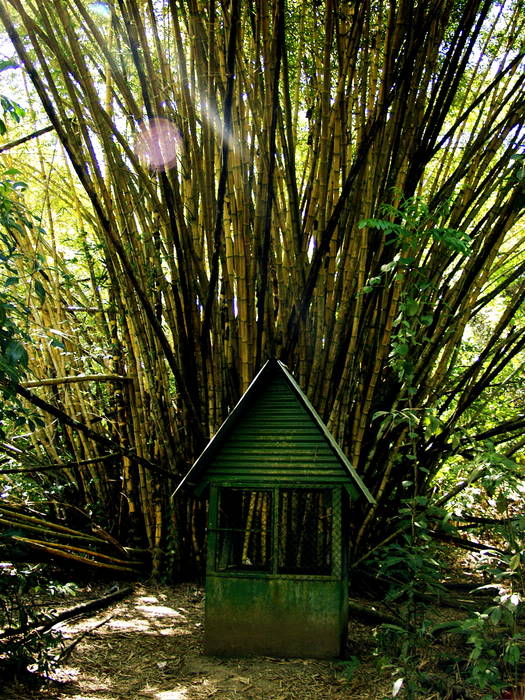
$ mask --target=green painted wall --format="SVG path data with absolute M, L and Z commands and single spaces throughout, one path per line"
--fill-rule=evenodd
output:
M 244 576 L 220 576 L 208 575 L 206 589 L 205 649 L 208 654 L 230 656 L 247 656 L 264 655 L 290 657 L 334 658 L 340 655 L 347 631 L 347 587 L 338 579 L 263 578 Z

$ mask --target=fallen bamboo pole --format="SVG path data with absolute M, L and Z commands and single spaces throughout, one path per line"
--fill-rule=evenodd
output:
M 114 603 L 130 595 L 133 591 L 133 586 L 127 586 L 110 594 L 101 597 L 89 602 L 80 604 L 66 610 L 43 622 L 39 620 L 36 627 L 30 628 L 27 627 L 15 629 L 11 628 L 3 630 L 0 634 L 0 638 L 12 637 L 21 634 L 29 632 L 34 632 L 41 634 L 49 630 L 58 624 L 72 618 L 77 617 L 84 616 L 88 614 L 105 608 Z
M 94 551 L 88 549 L 66 544 L 52 543 L 53 548 L 62 550 L 66 552 L 72 551 L 89 555 L 101 559 L 116 563 L 118 565 L 122 564 L 125 565 L 135 565 L 140 566 L 142 562 L 119 559 Z M 48 546 L 47 542 L 40 540 L 36 540 L 19 536 L 12 536 L 12 539 L 31 545 L 34 544 Z
M 136 574 L 138 569 L 130 567 L 110 564 L 92 559 L 70 552 L 63 551 L 54 547 L 31 540 L 24 540 L 24 543 L 33 548 L 47 553 L 49 555 L 95 567 L 109 569 L 117 571 L 123 571 Z M 93 552 L 91 556 L 97 556 L 97 553 Z M 13 539 L 18 539 L 14 537 Z

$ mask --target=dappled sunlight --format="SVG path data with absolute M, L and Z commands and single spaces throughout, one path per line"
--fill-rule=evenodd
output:
M 114 696 L 105 694 L 103 695 L 92 695 L 90 692 L 89 699 L 90 700 L 112 700 Z M 87 700 L 86 696 L 82 694 L 83 695 L 77 695 L 71 696 L 71 700 Z
M 184 700 L 189 697 L 186 689 L 182 690 L 163 691 L 155 694 L 153 698 L 160 700 Z
M 185 616 L 179 612 L 171 608 L 165 606 L 157 605 L 140 605 L 136 608 L 145 614 L 145 615 L 157 617 L 158 616 L 174 617 L 178 617 L 185 621 Z
M 141 632 L 148 633 L 151 629 L 151 624 L 146 620 L 142 620 L 135 618 L 127 620 L 120 619 L 116 620 L 112 620 L 108 623 L 106 633 L 108 630 L 117 630 L 123 632 Z M 104 633 L 103 629 L 100 633 Z
M 134 593 L 108 608 L 88 617 L 64 624 L 65 648 L 72 647 L 67 659 L 52 675 L 54 700 L 187 700 L 205 700 L 212 697 L 216 700 L 283 700 L 294 697 L 303 700 L 340 700 L 342 687 L 332 661 L 311 659 L 249 658 L 221 658 L 205 655 L 203 648 L 204 594 L 196 585 L 181 584 L 174 586 L 136 587 Z M 375 692 L 375 697 L 384 697 L 389 685 L 378 676 L 376 667 L 370 666 L 370 674 L 363 672 L 364 664 L 360 671 L 364 695 L 358 690 L 350 696 L 356 700 L 368 699 L 370 688 Z M 21 693 L 7 696 L 6 700 L 43 700 L 43 696 Z M 352 624 L 353 644 L 358 643 L 360 625 Z M 91 588 L 88 595 L 92 598 L 99 592 Z M 369 629 L 362 626 L 368 639 Z

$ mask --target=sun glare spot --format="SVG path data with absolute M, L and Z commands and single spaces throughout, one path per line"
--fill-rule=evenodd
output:
M 108 3 L 104 2 L 101 0 L 97 0 L 97 1 L 89 3 L 88 8 L 91 12 L 103 18 L 108 19 L 111 17 L 111 10 Z
M 151 627 L 148 621 L 142 620 L 132 619 L 134 620 L 111 620 L 107 626 L 112 630 L 117 629 L 120 631 L 146 632 L 146 633 L 150 631 Z
M 179 690 L 163 691 L 155 694 L 156 700 L 185 700 L 187 697 L 187 691 L 183 689 Z
M 140 161 L 155 170 L 162 171 L 170 169 L 175 165 L 181 138 L 179 129 L 173 123 L 166 119 L 160 118 L 154 118 L 145 125 L 137 137 L 135 145 L 135 151 Z
M 156 605 L 140 605 L 136 607 L 143 613 L 155 617 L 161 616 L 178 617 L 185 618 L 182 614 L 172 608 L 166 606 Z
M 230 149 L 235 152 L 240 152 L 240 143 L 231 132 L 225 132 L 223 129 L 223 124 L 222 119 L 216 109 L 207 101 L 203 101 L 201 104 L 201 115 L 203 120 L 215 133 L 218 138 L 224 138 L 226 141 Z

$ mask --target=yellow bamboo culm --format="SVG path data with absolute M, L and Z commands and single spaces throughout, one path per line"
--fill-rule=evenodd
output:
M 250 498 L 243 540 L 241 563 L 242 565 L 254 563 L 250 561 L 248 557 L 252 533 L 252 526 L 258 494 L 255 492 L 250 492 Z
M 125 560 L 120 559 L 94 551 L 87 549 L 65 544 L 54 543 L 50 543 L 40 540 L 31 539 L 18 536 L 13 536 L 12 539 L 32 545 L 39 545 L 66 552 L 71 551 L 86 554 L 96 559 L 100 559 L 120 565 L 127 565 L 131 566 L 135 565 L 140 566 L 141 562 L 137 561 Z
M 84 564 L 98 568 L 105 568 L 120 571 L 124 571 L 132 573 L 136 573 L 136 569 L 126 566 L 101 562 L 62 550 L 49 545 L 42 544 L 37 541 L 29 540 L 25 540 L 25 543 L 29 546 L 39 550 L 44 551 L 48 554 Z

